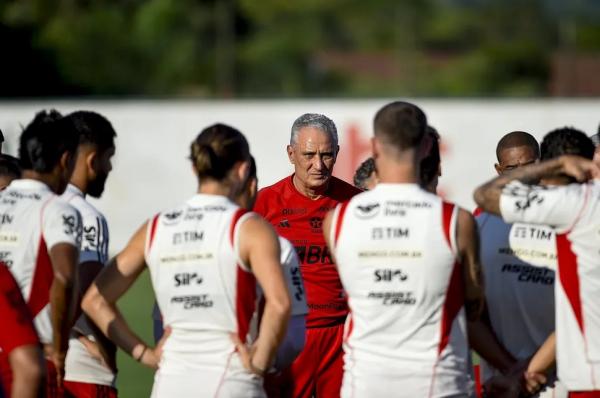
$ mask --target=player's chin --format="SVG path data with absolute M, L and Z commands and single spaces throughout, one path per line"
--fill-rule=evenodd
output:
M 326 175 L 320 174 L 318 175 L 310 175 L 309 178 L 309 183 L 311 187 L 316 188 L 317 188 L 327 183 L 331 177 L 330 175 Z

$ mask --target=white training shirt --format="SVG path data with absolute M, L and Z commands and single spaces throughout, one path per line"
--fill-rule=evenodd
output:
M 550 187 L 528 186 L 516 181 L 506 186 L 500 198 L 500 207 L 503 218 L 509 223 L 522 222 L 548 225 L 554 227 L 556 235 L 558 262 L 558 275 L 555 293 L 558 379 L 571 391 L 600 390 L 600 304 L 600 223 L 600 182 L 595 181 L 584 184 L 573 184 L 562 187 Z
M 108 261 L 109 230 L 105 217 L 93 206 L 86 199 L 82 192 L 70 183 L 61 198 L 80 212 L 82 220 L 82 239 L 79 266 L 84 266 L 88 262 L 98 262 L 105 265 Z M 86 348 L 76 337 L 72 336 L 69 341 L 69 347 L 66 358 L 65 367 L 65 380 L 93 384 L 114 386 L 115 374 L 98 360 L 90 355 Z M 91 330 L 83 315 L 76 321 L 75 328 L 78 333 L 87 336 L 91 341 L 95 340 Z
M 281 249 L 281 261 L 283 273 L 289 292 L 291 303 L 291 316 L 295 316 L 306 315 L 308 312 L 308 306 L 307 306 L 303 280 L 301 275 L 299 259 L 293 246 L 288 240 L 282 237 L 279 237 L 279 241 Z
M 81 237 L 81 220 L 79 212 L 52 192 L 47 185 L 37 180 L 22 179 L 13 181 L 6 189 L 0 192 L 0 260 L 6 264 L 17 282 L 32 314 L 37 332 L 43 344 L 51 344 L 53 339 L 52 324 L 50 315 L 49 292 L 54 276 L 54 271 L 49 255 L 50 250 L 59 243 L 66 243 L 79 248 Z
M 555 273 L 557 266 L 554 230 L 546 226 L 520 223 L 508 224 L 499 217 L 482 211 L 476 218 L 479 228 L 481 247 L 481 260 L 483 269 L 485 292 L 491 325 L 500 342 L 516 359 L 523 360 L 533 355 L 555 329 L 554 287 Z M 482 373 L 484 382 L 498 373 L 496 370 L 482 360 Z M 558 397 L 555 392 L 548 390 L 545 394 Z
M 207 396 L 218 390 L 219 376 L 210 376 L 214 374 L 223 375 L 227 373 L 232 357 L 238 358 L 230 335 L 235 332 L 243 342 L 247 340 L 251 320 L 255 314 L 256 298 L 256 282 L 252 273 L 240 261 L 237 252 L 237 227 L 253 213 L 246 213 L 226 197 L 214 195 L 196 194 L 184 204 L 174 209 L 158 214 L 148 224 L 146 250 L 146 258 L 158 304 L 165 325 L 173 329 L 164 347 L 160 368 L 160 374 L 185 374 L 190 371 L 206 373 L 216 383 L 205 385 Z
M 343 397 L 385 396 L 392 392 L 404 397 L 431 397 L 466 396 L 472 392 L 472 384 L 464 305 L 464 291 L 461 267 L 457 261 L 456 240 L 456 221 L 458 208 L 423 190 L 416 184 L 379 184 L 373 190 L 359 194 L 344 204 L 337 206 L 332 221 L 330 242 L 334 242 L 334 251 L 341 280 L 348 297 L 350 312 L 345 331 Z

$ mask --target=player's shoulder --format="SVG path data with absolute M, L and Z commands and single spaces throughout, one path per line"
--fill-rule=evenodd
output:
M 346 201 L 350 199 L 354 196 L 364 192 L 360 189 L 345 181 L 334 176 L 332 176 L 330 181 L 331 187 L 329 193 L 332 198 L 337 200 L 341 202 Z
M 286 188 L 289 183 L 290 176 L 286 176 L 286 177 L 271 185 L 260 189 L 258 193 L 258 197 L 266 197 L 274 195 L 278 195 L 282 193 Z
M 84 222 L 89 219 L 93 219 L 94 220 L 99 219 L 104 220 L 105 218 L 103 214 L 93 205 L 89 201 L 84 198 L 80 196 L 74 196 L 67 202 L 79 211 Z
M 43 212 L 45 216 L 53 214 L 67 214 L 76 216 L 80 218 L 82 213 L 72 204 L 63 199 L 61 196 L 55 195 L 53 195 L 47 203 Z

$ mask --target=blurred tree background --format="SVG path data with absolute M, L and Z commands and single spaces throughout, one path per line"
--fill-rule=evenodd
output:
M 3 50 L 0 62 L 0 97 L 80 96 L 151 96 L 225 98 L 263 97 L 465 96 L 600 96 L 600 0 L 307 0 L 301 1 L 271 0 L 0 0 L 0 42 Z

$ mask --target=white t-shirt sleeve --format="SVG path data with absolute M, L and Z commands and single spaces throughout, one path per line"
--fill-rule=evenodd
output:
M 515 181 L 505 187 L 500 198 L 500 209 L 503 219 L 508 223 L 514 223 L 518 222 L 536 224 L 543 224 L 551 226 L 559 231 L 568 229 L 574 224 L 584 205 L 584 200 L 586 185 L 574 184 L 558 187 L 531 186 Z
M 48 250 L 57 244 L 62 243 L 70 244 L 80 249 L 82 229 L 82 224 L 80 212 L 69 204 L 59 199 L 54 199 L 47 207 L 44 211 L 43 216 L 42 230 L 44 239 Z
M 308 307 L 306 302 L 306 298 L 303 281 L 301 273 L 299 260 L 292 244 L 287 240 L 280 237 L 281 253 L 281 261 L 285 278 L 287 283 L 288 288 L 292 305 L 291 316 L 308 314 Z
M 80 263 L 92 261 L 99 262 L 105 264 L 108 260 L 108 251 L 109 233 L 106 221 L 104 217 L 101 214 L 89 212 L 90 213 L 82 213 L 82 234 L 80 258 Z

